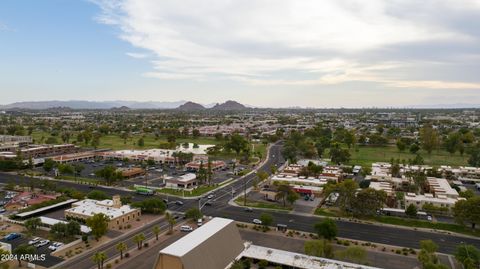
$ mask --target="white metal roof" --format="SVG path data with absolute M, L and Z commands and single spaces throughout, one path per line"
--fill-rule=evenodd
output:
M 230 219 L 216 217 L 187 235 L 183 237 L 167 247 L 161 250 L 160 253 L 174 256 L 179 257 L 183 256 L 205 241 L 228 225 L 234 221 Z
M 66 221 L 55 219 L 49 217 L 45 217 L 41 216 L 42 217 L 39 217 L 42 223 L 48 225 L 53 225 L 57 223 L 67 223 Z M 88 226 L 84 225 L 80 225 L 81 231 L 83 233 L 90 233 L 91 231 L 91 230 Z
M 303 269 L 379 269 L 379 268 L 345 262 L 318 257 L 310 256 L 302 254 L 275 249 L 254 245 L 247 244 L 247 246 L 240 256 L 262 260 L 266 260 L 275 263 Z

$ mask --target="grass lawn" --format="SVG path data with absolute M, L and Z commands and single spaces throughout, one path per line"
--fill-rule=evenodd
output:
M 250 200 L 247 199 L 246 205 L 247 207 L 258 208 L 262 208 L 280 210 L 289 211 L 293 209 L 293 207 L 289 205 L 288 205 L 285 207 L 284 207 L 280 205 L 270 203 L 258 201 L 254 201 Z M 240 197 L 236 199 L 235 202 L 237 205 L 244 206 L 244 198 L 242 197 Z
M 62 175 L 60 176 L 58 176 L 57 179 L 69 180 L 70 181 L 75 181 L 79 183 L 90 184 L 95 184 L 104 185 L 105 183 L 104 181 L 90 178 L 78 177 L 77 175 L 76 179 L 74 176 Z
M 99 148 L 109 148 L 114 150 L 129 149 L 140 149 L 159 148 L 160 143 L 167 143 L 167 138 L 164 136 L 160 136 L 156 141 L 154 135 L 148 134 L 144 136 L 144 146 L 140 148 L 137 144 L 138 140 L 143 136 L 141 135 L 133 135 L 127 139 L 125 144 L 123 140 L 119 135 L 115 134 L 111 134 L 109 135 L 105 135 L 100 138 L 100 143 Z M 195 139 L 193 138 L 178 138 L 176 141 L 177 144 L 181 144 L 186 142 L 200 144 L 210 144 L 215 145 L 221 142 L 212 137 L 200 137 Z M 45 140 L 51 135 L 49 133 L 36 131 L 32 133 L 32 136 L 35 141 L 39 142 L 43 136 Z M 76 134 L 73 134 L 70 141 L 76 141 Z M 62 143 L 61 137 L 57 137 L 58 143 Z M 80 144 L 78 145 L 82 146 L 85 144 Z
M 401 152 L 394 146 L 377 147 L 373 146 L 359 146 L 358 149 L 351 149 L 350 151 L 351 157 L 350 164 L 355 165 L 369 166 L 370 168 L 373 162 L 389 162 L 391 158 L 398 159 L 405 159 L 408 163 L 408 159 L 414 159 L 415 155 L 410 153 L 407 151 Z M 462 157 L 459 153 L 453 155 L 443 150 L 436 150 L 429 154 L 422 150 L 418 153 L 424 158 L 425 164 L 436 166 L 445 165 L 460 166 L 467 165 L 468 156 L 465 153 Z

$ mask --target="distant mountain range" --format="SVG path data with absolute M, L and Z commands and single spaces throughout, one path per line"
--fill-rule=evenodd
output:
M 230 101 L 220 104 L 210 104 L 204 105 L 184 100 L 171 102 L 165 102 L 149 101 L 145 102 L 131 101 L 95 101 L 73 100 L 67 101 L 41 101 L 19 102 L 6 105 L 0 105 L 0 109 L 37 109 L 37 110 L 53 108 L 89 109 L 113 109 L 117 110 L 121 108 L 121 110 L 132 109 L 173 109 L 186 110 L 190 111 L 195 110 L 209 109 L 216 110 L 239 110 L 246 109 L 247 107 L 235 101 Z

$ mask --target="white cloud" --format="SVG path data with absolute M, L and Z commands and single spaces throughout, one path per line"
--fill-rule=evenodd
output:
M 143 59 L 148 57 L 148 55 L 146 54 L 140 53 L 128 52 L 125 54 L 133 58 L 138 59 Z
M 153 54 L 153 70 L 144 76 L 164 79 L 183 79 L 206 80 L 220 77 L 260 85 L 300 85 L 335 84 L 353 81 L 365 81 L 381 83 L 391 87 L 446 88 L 477 88 L 478 84 L 472 83 L 440 81 L 429 78 L 419 79 L 408 79 L 409 73 L 415 72 L 409 61 L 395 60 L 384 58 L 371 60 L 363 55 L 377 51 L 384 51 L 385 56 L 389 54 L 392 46 L 450 41 L 468 44 L 478 39 L 453 27 L 437 24 L 432 16 L 443 16 L 431 11 L 437 8 L 443 10 L 450 7 L 458 12 L 470 11 L 479 7 L 478 1 L 459 0 L 453 1 L 428 1 L 428 11 L 418 6 L 418 1 L 410 0 L 395 1 L 373 0 L 366 1 L 354 0 L 332 0 L 328 1 L 308 0 L 301 1 L 289 0 L 282 1 L 274 0 L 239 1 L 211 0 L 160 1 L 150 0 L 91 0 L 101 7 L 102 12 L 97 18 L 99 22 L 113 25 L 121 30 L 120 38 L 130 43 L 136 48 L 145 49 Z M 395 71 L 406 68 L 407 72 L 401 75 L 405 80 L 391 78 Z M 127 53 L 131 58 L 146 58 L 145 54 Z M 413 12 L 410 17 L 405 10 Z

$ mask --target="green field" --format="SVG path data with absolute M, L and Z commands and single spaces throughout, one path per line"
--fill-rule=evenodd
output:
M 100 144 L 98 148 L 107 148 L 115 150 L 126 149 L 141 149 L 158 148 L 160 144 L 167 143 L 167 139 L 165 136 L 161 136 L 157 139 L 155 139 L 155 136 L 150 134 L 145 135 L 134 135 L 128 138 L 126 142 L 118 135 L 112 134 L 108 135 L 101 136 L 100 140 Z M 177 144 L 185 143 L 186 142 L 200 144 L 210 144 L 214 145 L 220 143 L 219 141 L 214 138 L 206 137 L 200 137 L 198 138 L 178 138 L 176 141 Z M 45 132 L 33 132 L 32 136 L 37 142 L 41 140 L 42 136 L 46 139 L 51 135 Z M 138 146 L 136 142 L 143 136 L 144 140 L 144 146 L 142 147 Z M 76 135 L 73 135 L 70 140 L 71 142 L 76 140 Z M 58 143 L 62 143 L 61 138 L 57 136 Z M 82 146 L 85 144 L 78 144 Z
M 112 134 L 110 135 L 105 135 L 100 138 L 100 144 L 98 148 L 115 150 L 134 149 L 146 149 L 159 148 L 160 144 L 167 143 L 167 139 L 165 136 L 161 136 L 155 140 L 155 136 L 150 134 L 144 135 L 144 147 L 137 146 L 138 141 L 143 135 L 133 135 L 127 139 L 126 144 L 124 141 L 119 135 Z M 189 143 L 193 143 L 207 145 L 205 144 L 215 145 L 221 143 L 221 142 L 212 137 L 200 137 L 196 138 L 180 138 L 176 139 L 176 144 Z M 266 145 L 257 142 L 254 146 L 255 152 L 260 152 L 263 159 L 266 155 Z M 45 140 L 51 135 L 48 132 L 32 132 L 32 137 L 38 142 L 43 136 Z M 234 153 L 218 155 L 221 157 L 231 158 L 236 157 Z M 74 135 L 70 140 L 71 142 L 76 140 L 76 135 Z M 58 143 L 62 143 L 61 138 L 57 136 Z M 86 146 L 83 144 L 77 144 L 80 146 Z
M 414 159 L 416 154 L 412 154 L 407 151 L 401 152 L 394 146 L 377 147 L 371 146 L 360 146 L 356 149 L 351 149 L 350 151 L 351 157 L 350 164 L 355 165 L 369 166 L 370 167 L 373 162 L 390 162 L 391 158 L 403 160 L 404 159 L 407 163 L 409 159 Z M 444 150 L 435 150 L 430 154 L 422 150 L 418 153 L 423 157 L 425 164 L 436 166 L 445 165 L 460 166 L 467 165 L 468 155 L 465 154 L 462 156 L 458 153 L 452 155 Z

